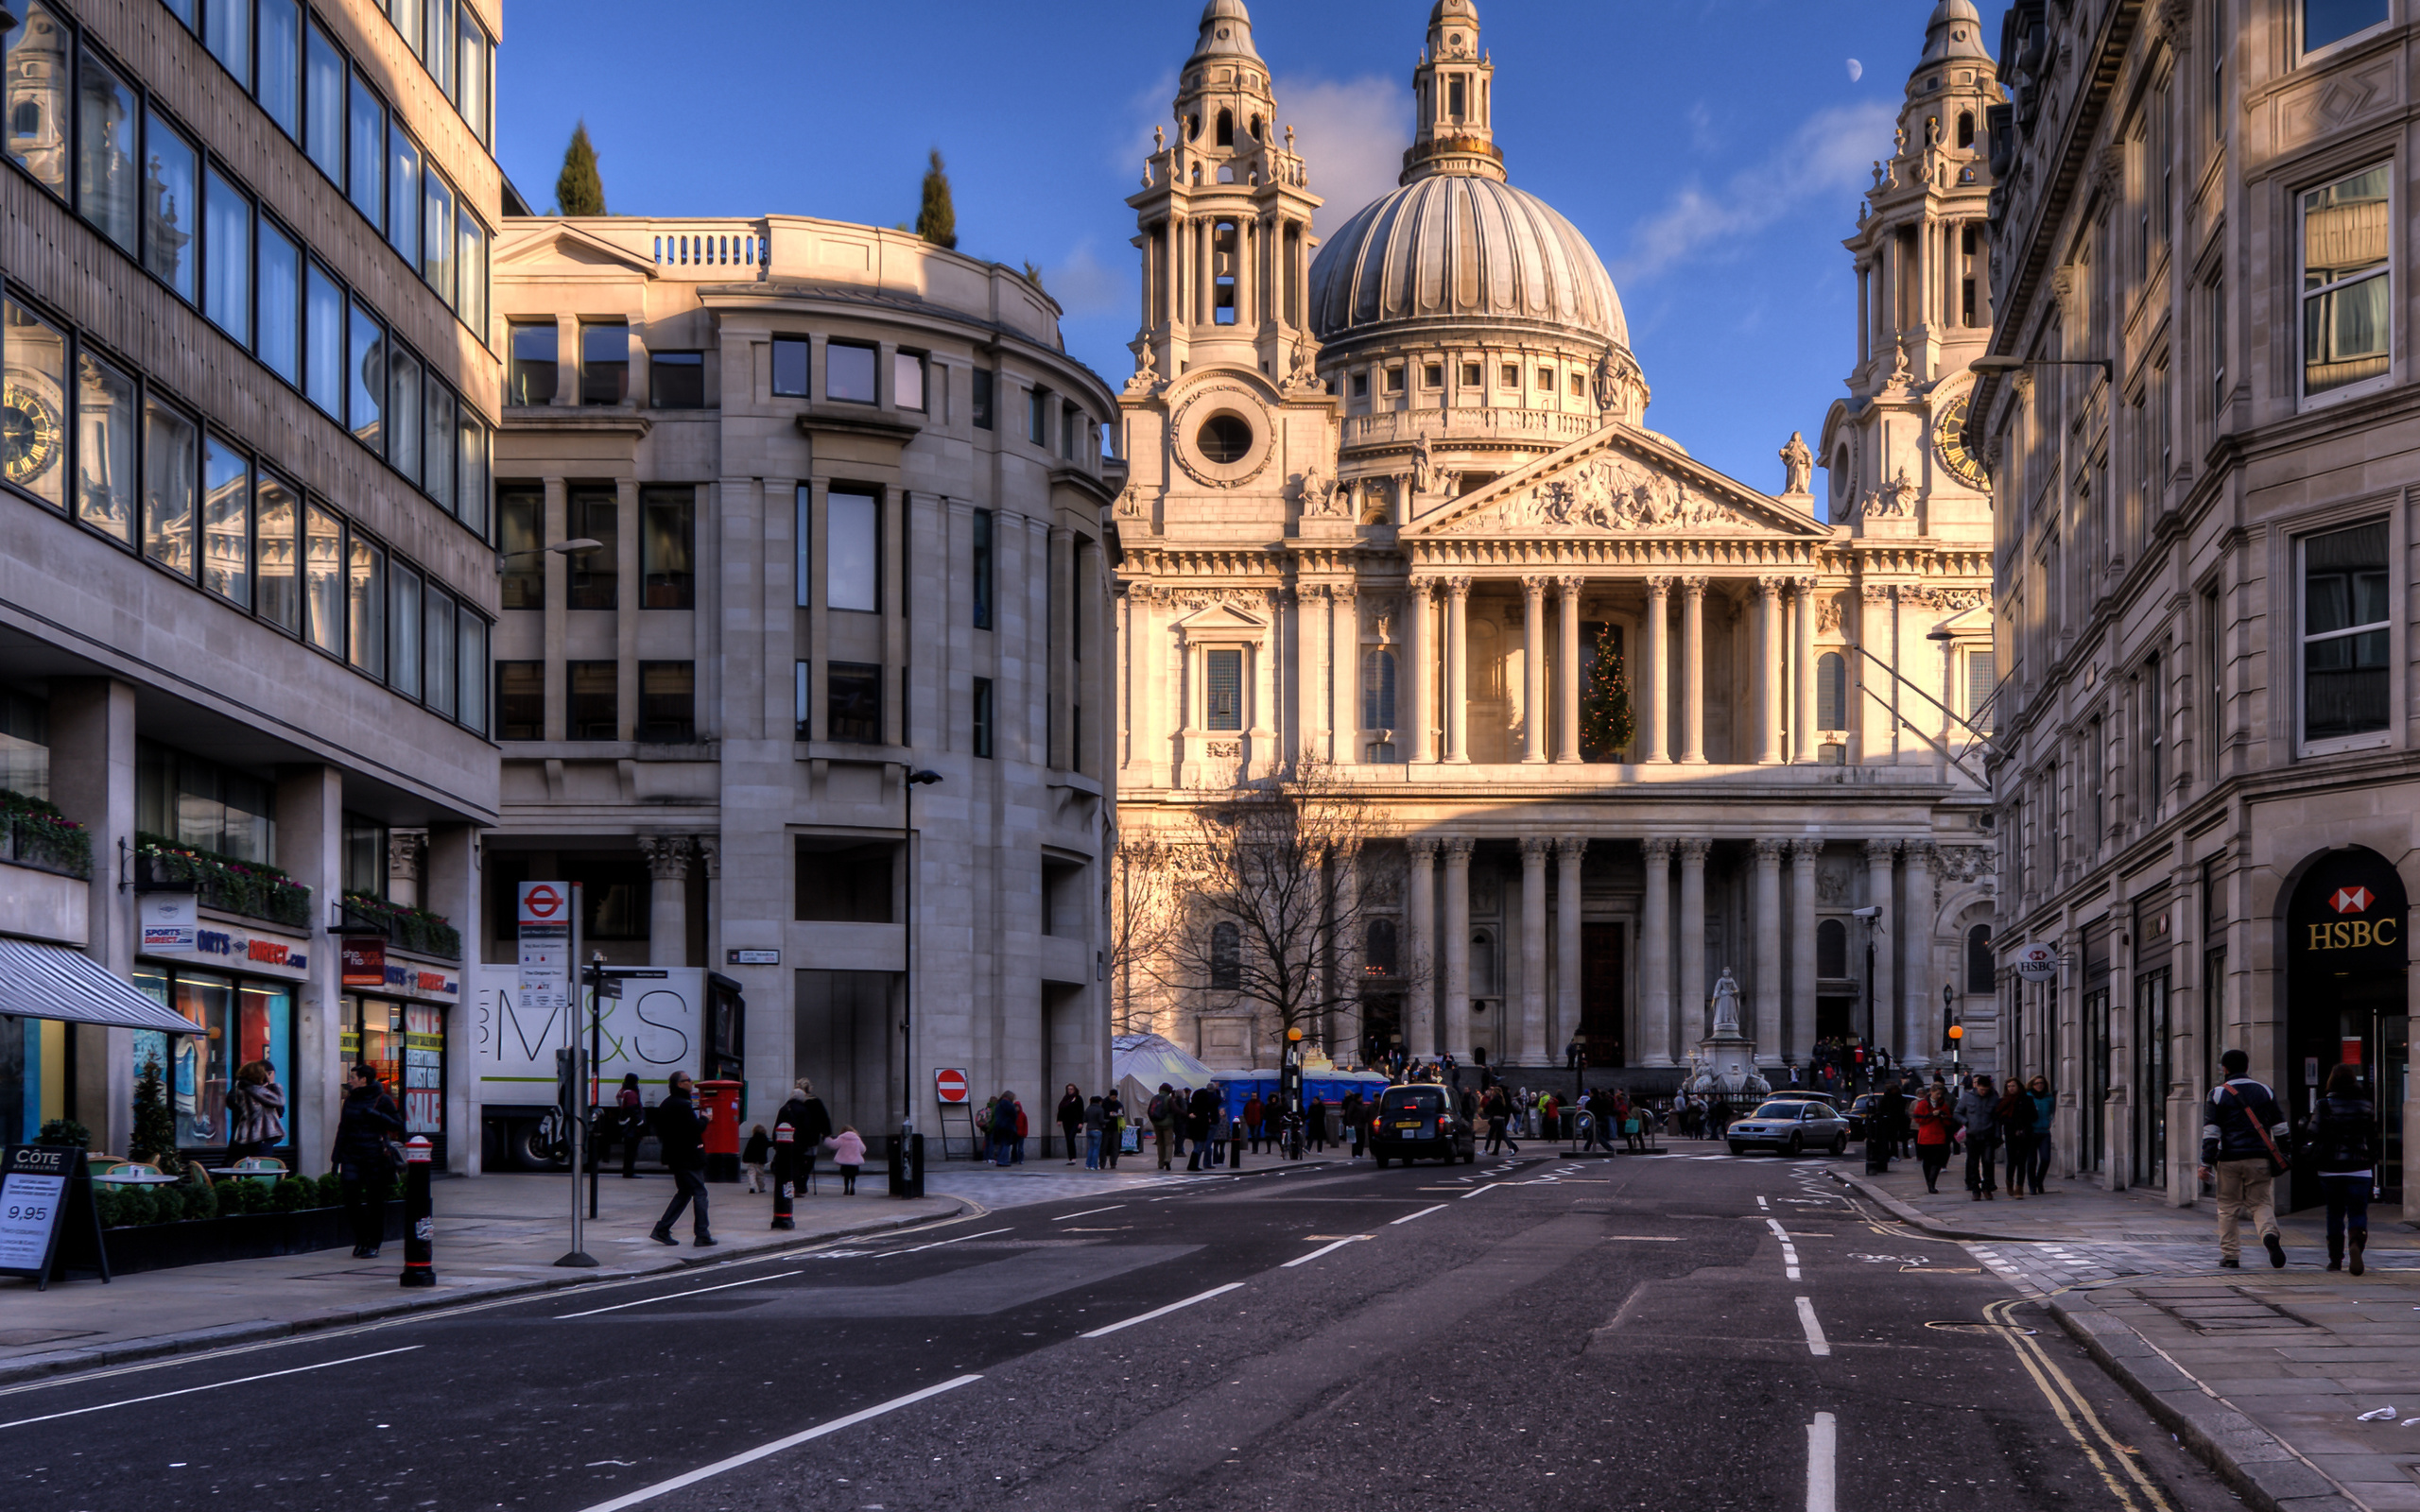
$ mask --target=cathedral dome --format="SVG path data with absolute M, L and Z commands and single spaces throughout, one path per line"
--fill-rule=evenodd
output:
M 1322 342 L 1370 334 L 1370 328 L 1400 322 L 1437 320 L 1530 323 L 1592 335 L 1628 351 L 1627 326 L 1616 288 L 1592 246 L 1567 220 L 1542 200 L 1494 177 L 1447 172 L 1415 178 L 1358 212 L 1322 245 L 1310 271 L 1310 321 Z

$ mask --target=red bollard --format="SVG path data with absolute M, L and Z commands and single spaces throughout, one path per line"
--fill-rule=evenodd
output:
M 433 1227 L 429 1165 L 431 1147 L 426 1137 L 415 1135 L 406 1143 L 404 1188 L 406 1226 L 405 1263 L 399 1283 L 405 1287 L 433 1287 L 436 1283 L 433 1268 Z
M 770 1227 L 772 1230 L 789 1230 L 795 1228 L 793 1213 L 792 1155 L 795 1134 L 793 1127 L 786 1122 L 776 1124 L 773 1133 L 774 1168 L 776 1173 L 773 1212 Z

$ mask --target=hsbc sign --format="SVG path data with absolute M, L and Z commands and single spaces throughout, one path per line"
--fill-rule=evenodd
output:
M 2288 942 L 2291 953 L 2329 980 L 2345 973 L 2397 969 L 2406 961 L 2406 894 L 2400 876 L 2383 857 L 2363 848 L 2350 847 L 2325 854 L 2314 862 L 2294 890 L 2288 919 Z

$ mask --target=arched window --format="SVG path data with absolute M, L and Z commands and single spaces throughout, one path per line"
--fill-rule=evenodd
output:
M 1201 120 L 1198 113 L 1186 117 L 1186 137 L 1188 141 L 1198 139 L 1201 129 Z
M 1470 988 L 1473 996 L 1493 997 L 1498 993 L 1495 943 L 1492 932 L 1481 930 L 1474 933 L 1471 939 Z
M 1976 134 L 1974 114 L 1970 112 L 1962 112 L 1959 117 L 1956 131 L 1956 145 L 1961 148 L 1972 148 Z
M 1240 987 L 1240 936 L 1238 927 L 1233 922 L 1222 921 L 1213 925 L 1210 936 L 1210 958 L 1209 986 L 1214 989 L 1234 990 Z
M 1365 975 L 1375 977 L 1391 977 L 1397 973 L 1397 930 L 1393 920 L 1384 918 L 1372 919 L 1367 927 L 1364 967 Z
M 1363 671 L 1363 728 L 1372 730 L 1392 730 L 1396 723 L 1396 658 L 1392 649 L 1378 648 L 1365 652 Z
M 1262 118 L 1255 114 L 1251 120 L 1250 127 L 1250 133 L 1255 141 L 1265 140 L 1265 135 Z
M 1222 108 L 1218 114 L 1216 126 L 1216 144 L 1220 146 L 1233 146 L 1235 142 L 1234 120 L 1231 110 Z
M 1990 995 L 1996 989 L 1996 973 L 1990 929 L 1988 925 L 1977 924 L 1967 932 L 1965 943 L 1966 977 L 1965 990 L 1971 994 Z
M 1212 250 L 1213 319 L 1215 324 L 1233 325 L 1237 319 L 1237 277 L 1241 263 L 1238 227 L 1236 221 L 1223 219 L 1214 223 L 1211 241 Z M 1233 166 L 1221 165 L 1219 170 L 1222 181 L 1233 181 Z
M 1819 923 L 1817 931 L 1817 974 L 1819 978 L 1841 979 L 1848 976 L 1848 934 L 1845 924 L 1838 919 L 1825 919 Z
M 1818 658 L 1817 678 L 1817 729 L 1828 730 L 1839 730 L 1847 729 L 1847 679 L 1845 658 L 1841 652 L 1824 652 Z

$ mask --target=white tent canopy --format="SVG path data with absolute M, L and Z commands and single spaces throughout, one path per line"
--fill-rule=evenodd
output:
M 1137 1118 L 1164 1082 L 1186 1091 L 1212 1084 L 1215 1074 L 1206 1065 L 1160 1035 L 1143 1033 L 1114 1037 L 1111 1075 L 1130 1119 Z

